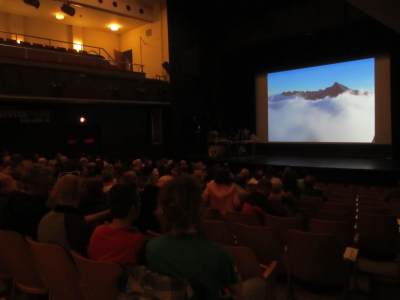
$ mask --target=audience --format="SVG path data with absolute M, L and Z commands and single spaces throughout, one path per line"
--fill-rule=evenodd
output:
M 27 162 L 22 164 L 22 166 L 18 175 L 21 186 L 21 190 L 14 190 L 9 193 L 6 200 L 7 204 L 0 217 L 2 221 L 0 225 L 2 229 L 18 231 L 17 232 L 24 236 L 28 235 L 36 239 L 38 226 L 41 219 L 51 210 L 46 205 L 48 195 L 53 183 L 51 170 L 40 164 Z
M 201 234 L 202 222 L 206 208 L 218 209 L 224 216 L 227 210 L 255 213 L 263 217 L 267 214 L 279 216 L 294 217 L 302 219 L 306 228 L 308 219 L 296 208 L 300 195 L 321 196 L 325 198 L 322 191 L 314 188 L 316 178 L 310 174 L 298 181 L 294 171 L 287 167 L 279 180 L 272 166 L 268 167 L 265 177 L 261 166 L 254 175 L 252 193 L 248 189 L 248 170 L 244 169 L 236 175 L 234 184 L 228 164 L 223 168 L 216 164 L 209 169 L 202 163 L 182 160 L 178 163 L 165 159 L 159 160 L 155 169 L 151 160 L 143 159 L 145 169 L 140 159 L 133 160 L 130 165 L 135 168 L 124 173 L 124 165 L 118 162 L 114 167 L 101 156 L 94 162 L 90 157 L 72 161 L 59 152 L 54 159 L 47 162 L 46 158 L 36 155 L 32 156 L 32 162 L 24 160 L 21 155 L 9 155 L 1 158 L 0 179 L 0 228 L 31 236 L 41 242 L 61 245 L 67 252 L 73 249 L 94 260 L 116 262 L 126 269 L 138 264 L 147 264 L 151 270 L 171 278 L 187 278 L 199 299 L 216 299 L 233 296 L 237 299 L 261 299 L 266 287 L 257 282 L 256 298 L 249 297 L 250 286 L 248 282 L 241 283 L 230 254 L 220 245 L 204 239 Z M 144 234 L 147 230 L 166 233 L 162 236 L 148 241 Z M 386 202 L 389 196 L 400 196 L 399 187 L 395 187 L 386 193 Z M 111 211 L 110 223 L 98 223 L 109 217 Z M 108 188 L 108 196 L 104 193 L 103 186 Z M 283 209 L 277 208 L 276 203 L 280 204 Z M 60 177 L 52 189 L 53 182 Z M 139 180 L 145 178 L 146 182 Z
M 111 224 L 101 225 L 97 226 L 91 237 L 87 252 L 90 259 L 98 261 L 105 261 L 119 263 L 122 267 L 127 268 L 139 263 L 144 263 L 144 249 L 147 238 L 136 229 L 132 227 L 132 222 L 138 218 L 140 211 L 140 202 L 138 193 L 135 185 L 131 184 L 117 184 L 111 188 L 109 192 L 110 202 L 109 202 L 111 214 L 113 218 Z

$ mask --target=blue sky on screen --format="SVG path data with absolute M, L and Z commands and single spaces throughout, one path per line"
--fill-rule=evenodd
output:
M 374 58 L 366 59 L 340 63 L 300 69 L 273 73 L 268 73 L 268 94 L 271 95 L 289 91 L 317 91 L 332 86 L 336 82 L 355 90 L 364 90 L 374 94 L 374 81 L 375 77 L 374 70 Z

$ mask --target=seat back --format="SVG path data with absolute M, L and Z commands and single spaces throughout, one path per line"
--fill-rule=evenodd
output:
M 354 214 L 351 214 L 347 212 L 332 211 L 324 210 L 319 210 L 316 215 L 315 219 L 317 219 L 329 221 L 342 221 L 350 223 L 353 226 L 355 222 L 355 218 Z
M 241 224 L 237 224 L 237 238 L 238 246 L 242 246 L 250 248 L 254 251 L 260 263 L 265 265 L 269 265 L 273 261 L 277 261 L 277 272 L 281 273 L 285 272 L 283 261 L 284 246 L 279 236 L 278 232 L 275 227 L 252 226 Z
M 212 208 L 213 209 L 208 209 L 205 215 L 205 219 L 208 220 L 223 221 L 225 220 L 221 213 L 222 212 L 218 209 Z
M 332 211 L 342 212 L 346 212 L 350 213 L 355 214 L 355 205 L 347 204 L 342 204 L 331 202 L 325 202 L 323 206 L 323 210 Z
M 252 249 L 248 247 L 236 246 L 224 246 L 229 251 L 232 256 L 235 263 L 238 271 L 243 281 L 254 277 L 258 277 L 263 278 L 263 273 L 261 267 L 256 255 Z
M 204 220 L 202 226 L 203 236 L 207 239 L 220 243 L 223 245 L 229 245 L 233 246 L 235 245 L 235 241 L 232 234 L 230 232 L 226 223 L 222 221 L 218 221 Z
M 383 197 L 380 195 L 359 195 L 358 198 L 359 203 L 366 201 L 369 202 L 381 202 L 383 201 Z
M 150 240 L 152 238 L 161 236 L 163 235 L 150 230 L 147 230 L 146 233 L 147 238 Z
M 388 200 L 388 202 L 389 206 L 393 204 L 394 203 L 400 203 L 400 197 L 390 196 Z
M 281 199 L 267 198 L 267 202 L 277 211 L 275 212 L 281 213 L 285 211 L 285 208 L 283 203 Z
M 341 221 L 329 221 L 323 220 L 311 219 L 309 222 L 308 232 L 312 233 L 327 234 L 337 235 L 343 247 L 343 251 L 346 247 L 353 246 L 354 242 L 354 228 L 350 223 Z
M 314 283 L 329 284 L 338 284 L 343 282 L 343 273 L 344 269 L 343 252 L 338 237 L 334 235 L 303 232 L 294 230 L 290 230 L 288 233 L 288 249 L 290 274 L 302 280 Z
M 324 198 L 316 196 L 313 196 L 301 195 L 299 200 L 302 201 L 311 202 L 315 202 L 318 209 L 322 208 L 324 202 Z
M 32 254 L 27 243 L 20 233 L 10 231 L 0 230 L 0 254 L 3 258 L 8 268 L 14 276 L 17 284 L 20 288 L 27 292 L 40 294 L 41 293 L 46 293 L 46 289 L 36 268 Z
M 364 195 L 367 196 L 380 196 L 382 195 L 382 191 L 378 189 L 379 190 L 375 189 L 362 188 L 358 190 L 358 196 Z
M 230 211 L 226 211 L 226 213 L 225 218 L 229 229 L 233 235 L 236 235 L 236 224 L 238 223 L 250 225 L 255 226 L 261 226 L 262 224 L 261 219 L 260 221 L 260 216 L 254 213 L 245 213 Z
M 381 215 L 390 215 L 391 213 L 389 207 L 376 207 L 364 206 L 360 204 L 358 208 L 358 213 L 372 214 Z
M 287 234 L 290 229 L 303 230 L 304 230 L 304 226 L 303 225 L 302 220 L 301 220 L 297 218 L 279 217 L 267 215 L 265 218 L 265 226 L 269 227 L 273 227 L 276 228 L 283 243 L 286 245 L 288 240 Z
M 38 243 L 28 236 L 26 239 L 31 250 L 38 270 L 44 284 L 49 290 L 52 296 L 53 297 L 58 300 L 68 300 L 70 299 L 83 300 L 84 298 L 83 294 L 79 285 L 79 273 L 72 259 L 60 245 Z
M 2 256 L 0 254 L 0 278 L 5 278 L 3 279 L 9 278 L 13 278 L 13 276 L 4 260 Z
M 121 266 L 115 263 L 109 262 L 99 262 L 88 259 L 82 256 L 74 250 L 71 253 L 79 272 L 80 276 L 81 284 L 85 294 L 85 296 L 91 300 L 117 300 L 119 277 L 123 274 L 123 270 Z
M 384 208 L 388 206 L 384 201 L 359 201 L 358 205 L 367 206 L 369 207 Z
M 392 215 L 396 216 L 397 219 L 400 219 L 400 202 L 392 202 L 390 206 L 389 205 L 390 209 Z
M 358 240 L 360 251 L 360 255 L 365 255 L 372 259 L 376 258 L 376 260 L 391 260 L 396 258 L 398 249 L 399 235 L 399 229 L 396 217 L 392 215 L 378 215 L 359 213 L 358 216 L 358 224 L 359 240 Z

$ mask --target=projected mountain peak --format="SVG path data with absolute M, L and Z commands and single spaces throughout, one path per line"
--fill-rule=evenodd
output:
M 328 87 L 323 90 L 313 91 L 302 91 L 284 92 L 280 95 L 287 96 L 298 96 L 303 98 L 307 100 L 312 100 L 323 99 L 328 96 L 332 98 L 337 96 L 345 92 L 349 92 L 350 94 L 357 95 L 367 95 L 370 93 L 366 92 L 361 92 L 357 90 L 353 90 L 337 82 L 336 82 L 330 87 Z

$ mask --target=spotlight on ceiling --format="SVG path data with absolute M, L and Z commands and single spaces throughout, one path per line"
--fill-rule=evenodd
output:
M 39 8 L 40 4 L 39 0 L 23 0 L 23 2 L 36 8 L 37 9 Z
M 61 11 L 65 13 L 70 16 L 74 16 L 75 14 L 75 10 L 74 8 L 70 6 L 69 1 L 68 3 L 64 3 L 61 8 Z

